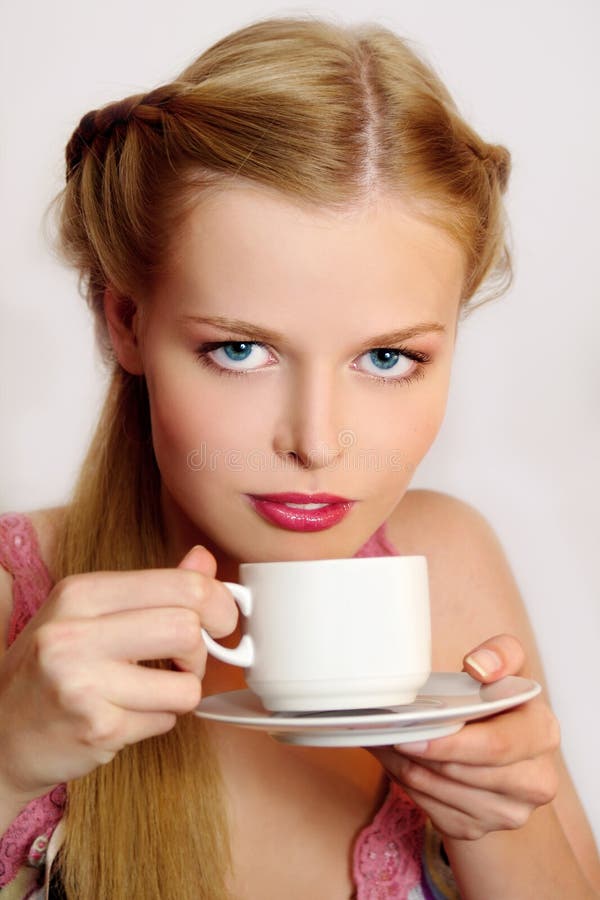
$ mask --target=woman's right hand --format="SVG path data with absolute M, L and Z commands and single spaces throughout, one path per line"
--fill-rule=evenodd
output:
M 201 684 L 206 664 L 206 651 L 200 627 L 219 639 L 235 629 L 238 611 L 231 594 L 215 577 L 216 561 L 206 548 L 196 547 L 189 551 L 176 569 L 159 569 L 122 572 L 98 572 L 70 576 L 57 583 L 40 609 L 0 660 L 0 783 L 23 802 L 43 794 L 59 783 L 83 776 L 101 764 L 107 763 L 126 745 L 171 730 L 178 715 L 192 711 L 201 699 Z M 174 660 L 177 670 L 166 670 L 137 665 L 141 660 Z

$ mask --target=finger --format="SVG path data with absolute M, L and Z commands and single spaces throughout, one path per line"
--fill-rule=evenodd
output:
M 83 619 L 45 626 L 46 630 L 56 630 L 54 658 L 60 655 L 66 664 L 74 657 L 85 657 L 87 661 L 94 659 L 109 659 L 136 662 L 144 660 L 173 659 L 185 670 L 204 675 L 206 652 L 201 633 L 202 622 L 196 611 L 185 607 L 162 607 L 153 609 L 139 609 L 107 615 L 94 619 Z
M 87 746 L 114 753 L 122 749 L 125 745 L 133 744 L 150 737 L 165 733 L 175 726 L 178 717 L 173 713 L 167 712 L 141 712 L 124 710 L 123 708 L 106 704 L 101 716 L 90 717 L 87 723 L 80 728 L 80 738 Z
M 526 760 L 507 767 L 499 767 L 464 765 L 457 763 L 445 763 L 419 759 L 420 765 L 456 783 L 508 797 L 513 797 L 537 807 L 552 801 L 556 795 L 558 784 L 558 778 L 555 765 L 549 755 L 530 760 Z
M 547 705 L 538 697 L 527 703 L 509 710 L 484 719 L 469 723 L 456 734 L 429 741 L 423 749 L 411 748 L 411 744 L 399 745 L 402 753 L 424 759 L 480 766 L 503 766 L 538 756 L 556 749 L 560 742 L 560 730 L 556 719 Z
M 158 669 L 131 664 L 112 663 L 103 668 L 103 691 L 105 698 L 115 706 L 134 712 L 183 714 L 195 709 L 201 698 L 201 679 L 192 673 Z
M 208 549 L 200 545 L 196 545 L 188 551 L 179 564 L 178 568 L 198 571 L 211 578 L 215 577 L 217 569 L 217 564 L 215 558 Z
M 201 545 L 195 545 L 187 553 L 179 564 L 178 568 L 194 571 L 198 571 L 212 579 L 215 579 L 217 568 L 217 564 L 215 558 L 208 549 Z M 223 637 L 233 632 L 236 625 L 239 614 L 231 593 L 227 588 L 224 588 L 228 597 L 227 602 L 230 610 L 233 614 L 233 623 L 230 629 L 224 633 L 217 632 L 211 628 L 210 624 L 203 622 L 203 627 L 214 637 Z M 224 586 L 220 581 L 216 581 L 220 591 Z M 231 605 L 232 600 L 234 605 Z
M 403 789 L 427 815 L 434 826 L 442 835 L 462 840 L 478 840 L 490 832 L 494 831 L 511 830 L 522 827 L 527 821 L 531 813 L 531 809 L 525 805 L 516 804 L 506 805 L 503 810 L 478 808 L 472 813 L 453 806 L 449 806 L 437 798 L 403 784 Z
M 404 792 L 424 811 L 436 830 L 443 836 L 463 840 L 477 840 L 485 835 L 485 831 L 480 824 L 472 819 L 472 817 L 457 809 L 448 809 L 445 805 L 418 791 L 402 785 Z
M 163 734 L 171 730 L 175 725 L 177 721 L 177 717 L 175 714 L 162 712 L 158 713 L 139 713 L 133 712 L 129 714 L 129 722 L 125 742 L 127 744 L 132 744 L 157 735 Z
M 189 607 L 198 613 L 205 628 L 215 637 L 224 637 L 233 631 L 237 622 L 237 608 L 231 594 L 223 583 L 193 569 L 178 568 L 117 572 L 98 572 L 69 576 L 58 583 L 53 593 L 53 603 L 44 610 L 46 620 L 51 617 L 55 619 L 90 618 L 127 610 L 162 607 Z
M 524 651 L 519 641 L 513 635 L 501 634 L 493 637 L 481 644 L 463 658 L 463 670 L 466 671 L 479 681 L 486 683 L 494 681 L 506 675 L 515 675 L 522 671 L 525 660 Z
M 485 824 L 486 831 L 521 827 L 527 819 L 533 806 L 519 798 L 510 797 L 452 781 L 396 752 L 395 756 L 381 754 L 380 759 L 393 777 L 404 787 L 419 794 L 422 800 L 427 797 L 429 807 L 435 804 L 439 814 L 444 807 L 446 816 L 451 811 L 462 813 L 466 816 Z

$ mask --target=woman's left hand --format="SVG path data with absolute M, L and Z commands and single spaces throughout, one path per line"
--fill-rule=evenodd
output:
M 396 747 L 369 748 L 389 773 L 430 818 L 436 829 L 443 835 L 458 839 L 475 840 L 492 831 L 515 829 L 525 824 L 533 810 L 552 801 L 557 791 L 558 777 L 554 761 L 554 751 L 559 747 L 560 731 L 556 718 L 541 695 L 531 701 L 507 711 L 468 724 L 455 734 L 420 744 L 403 744 Z M 498 635 L 482 644 L 464 658 L 464 670 L 483 683 L 491 683 L 504 676 L 521 674 L 525 663 L 523 650 L 517 639 L 509 635 Z

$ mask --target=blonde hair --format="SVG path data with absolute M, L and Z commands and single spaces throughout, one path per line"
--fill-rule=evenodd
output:
M 260 20 L 216 42 L 171 83 L 85 114 L 66 147 L 67 185 L 55 201 L 60 216 L 59 251 L 80 273 L 81 289 L 94 314 L 99 343 L 112 375 L 104 411 L 65 515 L 54 568 L 59 578 L 75 572 L 163 566 L 166 559 L 160 507 L 160 476 L 154 456 L 144 377 L 127 374 L 115 361 L 103 313 L 103 296 L 108 285 L 124 298 L 141 298 L 168 263 L 174 235 L 202 194 L 243 178 L 276 190 L 299 202 L 342 209 L 360 205 L 379 190 L 396 193 L 416 212 L 447 231 L 463 250 L 465 262 L 464 311 L 505 291 L 512 279 L 503 200 L 511 164 L 506 148 L 486 142 L 464 122 L 444 85 L 406 42 L 379 24 L 343 26 L 311 17 Z M 185 715 L 172 732 L 127 748 L 110 764 L 69 785 L 66 841 L 60 856 L 67 896 L 84 900 L 185 900 L 226 897 L 230 863 L 224 796 L 216 760 L 200 721 Z

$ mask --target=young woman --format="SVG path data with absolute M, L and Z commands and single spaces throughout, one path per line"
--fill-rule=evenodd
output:
M 8 647 L 0 659 L 0 811 L 0 885 L 7 898 L 65 894 L 70 898 L 324 898 L 592 898 L 600 883 L 593 839 L 558 749 L 558 725 L 544 697 L 430 743 L 362 750 L 289 747 L 260 734 L 200 721 L 191 714 L 201 697 L 243 686 L 242 673 L 207 657 L 199 628 L 227 641 L 238 641 L 236 607 L 222 581 L 237 580 L 239 562 L 420 553 L 430 561 L 434 671 L 464 668 L 484 683 L 512 673 L 544 679 L 523 605 L 494 533 L 477 512 L 453 497 L 408 487 L 443 420 L 458 320 L 488 286 L 505 287 L 510 278 L 502 201 L 509 173 L 509 152 L 486 142 L 466 124 L 435 74 L 393 33 L 374 25 L 344 29 L 310 19 L 274 19 L 237 31 L 210 48 L 174 82 L 84 115 L 67 148 L 67 184 L 59 199 L 62 252 L 79 270 L 111 377 L 105 407 L 70 503 L 64 508 L 0 516 L 0 606 Z

